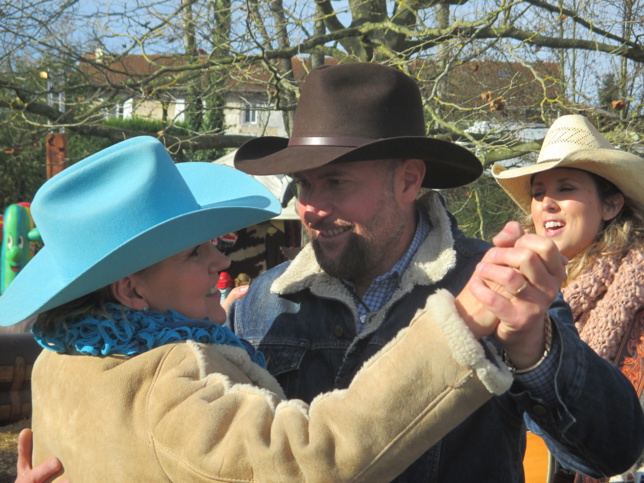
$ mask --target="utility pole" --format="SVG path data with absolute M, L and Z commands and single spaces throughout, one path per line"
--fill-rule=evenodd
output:
M 58 132 L 54 132 L 54 130 L 51 126 L 51 121 L 48 121 L 50 128 L 46 136 L 46 160 L 47 180 L 67 167 L 67 137 L 63 126 L 59 128 Z M 40 77 L 47 80 L 47 102 L 50 107 L 54 107 L 54 83 L 53 74 L 49 72 L 40 72 Z M 58 93 L 58 109 L 61 113 L 65 113 L 65 92 L 61 89 Z

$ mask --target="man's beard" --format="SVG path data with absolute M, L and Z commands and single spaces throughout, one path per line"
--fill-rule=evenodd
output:
M 311 241 L 312 246 L 317 260 L 322 270 L 331 276 L 344 280 L 348 280 L 352 281 L 363 277 L 369 266 L 369 248 L 367 240 L 362 238 L 357 235 L 352 233 L 345 249 L 337 259 L 333 259 L 326 256 L 317 237 Z

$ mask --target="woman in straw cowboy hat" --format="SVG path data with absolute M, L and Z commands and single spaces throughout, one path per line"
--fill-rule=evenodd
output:
M 139 137 L 117 144 L 63 171 L 43 185 L 33 201 L 32 211 L 45 245 L 13 282 L 0 301 L 0 320 L 5 326 L 39 313 L 33 332 L 44 350 L 32 369 L 34 458 L 36 463 L 57 455 L 71 481 L 388 481 L 489 398 L 508 389 L 512 377 L 487 358 L 477 339 L 494 329 L 444 316 L 448 309 L 438 293 L 413 323 L 364 367 L 349 388 L 320 396 L 310 406 L 300 401 L 286 401 L 276 380 L 263 368 L 263 356 L 220 324 L 225 318 L 217 288 L 218 272 L 227 268 L 230 262 L 209 240 L 277 215 L 280 205 L 260 183 L 232 168 L 204 163 L 174 164 L 161 143 L 153 138 Z
M 572 308 L 576 326 L 581 336 L 599 355 L 617 365 L 633 384 L 644 405 L 644 265 L 644 158 L 616 149 L 583 115 L 566 115 L 556 120 L 547 133 L 536 164 L 508 170 L 499 165 L 493 166 L 492 172 L 498 182 L 527 215 L 526 224 L 531 231 L 551 238 L 570 262 L 567 267 L 568 279 L 562 290 L 565 299 Z

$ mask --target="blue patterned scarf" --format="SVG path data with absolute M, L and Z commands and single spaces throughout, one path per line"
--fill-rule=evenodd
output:
M 167 344 L 184 340 L 192 340 L 196 342 L 229 345 L 241 348 L 247 351 L 252 361 L 265 368 L 265 359 L 262 353 L 258 351 L 248 342 L 239 338 L 229 329 L 219 324 L 214 324 L 208 320 L 191 320 L 171 310 L 165 313 L 154 311 L 136 311 L 115 303 L 107 303 L 104 308 L 110 318 L 101 315 L 95 316 L 81 315 L 73 317 L 44 332 L 37 326 L 31 330 L 37 341 L 43 348 L 61 353 L 77 352 L 85 355 L 104 356 L 115 354 L 128 355 L 136 355 Z

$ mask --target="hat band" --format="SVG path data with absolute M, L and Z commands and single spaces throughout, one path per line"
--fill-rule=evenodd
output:
M 345 137 L 294 137 L 289 139 L 288 147 L 299 146 L 339 146 L 354 147 L 363 145 L 378 140 L 371 138 Z

